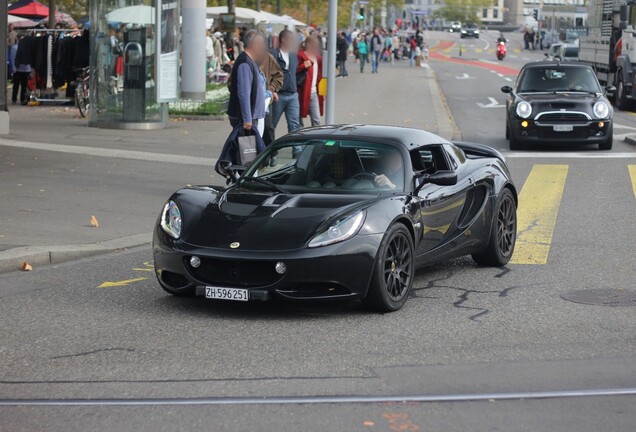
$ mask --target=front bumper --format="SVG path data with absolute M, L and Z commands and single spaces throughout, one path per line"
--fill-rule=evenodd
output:
M 169 291 L 180 293 L 194 290 L 197 295 L 204 295 L 206 286 L 229 288 L 244 288 L 250 290 L 250 300 L 266 300 L 272 297 L 303 300 L 328 299 L 362 298 L 366 296 L 382 234 L 358 236 L 344 242 L 319 248 L 306 248 L 290 251 L 244 251 L 204 248 L 168 238 L 158 227 L 155 231 L 153 246 L 154 263 L 159 283 Z M 276 274 L 275 267 L 277 262 L 284 262 L 288 270 L 282 275 Z M 201 257 L 201 266 L 196 269 L 189 264 L 192 256 Z
M 612 120 L 593 120 L 585 123 L 572 125 L 572 131 L 562 132 L 555 131 L 553 127 L 562 125 L 554 123 L 544 123 L 531 119 L 524 120 L 515 118 L 511 120 L 510 131 L 518 141 L 523 143 L 546 144 L 599 144 L 605 142 L 612 133 Z M 527 121 L 527 126 L 523 127 L 521 123 Z

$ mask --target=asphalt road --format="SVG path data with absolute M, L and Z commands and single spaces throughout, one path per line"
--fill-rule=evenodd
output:
M 417 273 L 414 294 L 401 312 L 383 315 L 366 312 L 359 303 L 315 304 L 239 304 L 175 298 L 164 293 L 154 280 L 150 250 L 142 248 L 19 273 L 0 275 L 0 359 L 0 431 L 164 430 L 397 431 L 632 431 L 636 422 L 636 345 L 634 308 L 585 305 L 562 299 L 574 290 L 598 288 L 636 290 L 636 226 L 636 190 L 629 169 L 636 165 L 636 149 L 617 141 L 614 151 L 604 153 L 583 148 L 531 151 L 509 154 L 509 163 L 523 202 L 536 204 L 520 208 L 520 241 L 514 263 L 499 269 L 479 268 L 468 257 L 424 268 Z M 432 64 L 463 138 L 505 149 L 502 108 L 480 108 L 493 98 L 503 101 L 499 88 L 515 76 L 488 70 L 495 34 L 486 34 L 481 40 L 464 42 L 462 56 L 474 64 L 458 63 L 452 43 Z M 515 52 L 515 39 L 506 67 L 517 68 L 540 53 Z M 632 114 L 620 112 L 616 122 L 636 128 Z M 393 89 L 407 94 L 409 83 Z M 17 406 L 7 405 L 16 398 L 25 400 Z M 536 232 L 536 221 L 547 229 Z M 460 43 L 450 34 L 443 39 Z M 38 406 L 43 400 L 56 406 Z

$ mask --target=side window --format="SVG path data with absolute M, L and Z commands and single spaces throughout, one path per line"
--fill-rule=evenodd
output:
M 453 169 L 456 170 L 460 165 L 464 164 L 466 160 L 466 156 L 464 152 L 458 147 L 454 145 L 448 145 L 445 147 L 450 157 L 450 161 Z
M 448 160 L 445 154 L 445 152 L 442 146 L 427 146 L 412 151 L 410 152 L 414 172 L 423 172 L 428 174 L 432 174 L 441 170 L 448 170 L 449 168 Z

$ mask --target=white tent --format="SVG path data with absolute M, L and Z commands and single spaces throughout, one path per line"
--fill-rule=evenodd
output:
M 299 21 L 292 17 L 288 15 L 284 15 L 280 18 L 283 18 L 289 20 L 291 25 L 298 27 L 307 27 L 307 24 L 303 23 L 304 22 Z
M 24 18 L 8 14 L 8 24 L 12 24 L 16 27 L 34 27 L 37 25 L 34 21 Z
M 108 21 L 129 24 L 138 24 L 145 25 L 154 23 L 155 19 L 155 8 L 151 6 L 141 5 L 131 6 L 114 10 L 106 15 Z
M 266 24 L 269 22 L 267 17 L 264 13 L 253 10 L 248 8 L 236 7 L 235 9 L 236 19 L 237 23 L 241 23 L 260 24 L 262 23 Z M 217 17 L 221 14 L 225 14 L 228 10 L 227 6 L 219 6 L 215 7 L 210 7 L 206 8 L 206 13 L 208 17 Z

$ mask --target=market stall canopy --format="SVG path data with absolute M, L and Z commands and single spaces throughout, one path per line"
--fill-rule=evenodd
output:
M 67 27 L 73 27 L 77 26 L 77 23 L 72 16 L 66 13 L 60 11 L 56 11 L 55 16 L 55 22 L 63 25 Z M 39 24 L 48 24 L 48 16 L 40 21 Z
M 307 24 L 303 23 L 304 22 L 299 21 L 292 17 L 288 15 L 284 15 L 281 17 L 291 21 L 291 25 L 298 27 L 307 27 Z
M 269 22 L 267 17 L 264 13 L 254 10 L 240 7 L 236 7 L 235 10 L 236 18 L 236 22 L 243 23 L 251 23 L 256 24 L 265 23 L 265 24 Z M 206 8 L 206 13 L 208 17 L 216 17 L 222 14 L 227 13 L 228 9 L 226 6 L 219 6 L 215 7 L 210 7 Z
M 131 6 L 117 9 L 107 14 L 106 17 L 109 22 L 116 22 L 128 24 L 138 24 L 143 25 L 155 23 L 155 8 L 151 6 L 141 5 L 136 6 Z
M 260 12 L 267 18 L 268 22 L 268 24 L 277 25 L 292 25 L 289 20 L 283 17 L 279 16 L 275 14 L 264 11 Z
M 40 19 L 48 16 L 49 12 L 49 8 L 45 5 L 35 0 L 20 0 L 13 3 L 8 7 L 8 11 L 12 15 L 30 19 Z
M 30 27 L 34 27 L 36 26 L 36 22 L 31 20 L 9 14 L 8 17 L 8 24 L 12 24 L 13 26 L 17 28 Z

